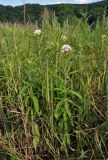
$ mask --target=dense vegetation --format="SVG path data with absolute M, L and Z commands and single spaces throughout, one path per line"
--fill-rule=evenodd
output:
M 50 5 L 42 6 L 44 5 L 34 4 L 26 4 L 26 22 L 41 22 L 42 18 L 41 19 L 41 15 L 45 8 L 53 12 L 55 11 L 56 16 L 58 17 L 58 21 L 62 23 L 63 23 L 67 18 L 70 22 L 75 21 L 75 17 L 81 18 L 82 17 L 82 13 L 86 13 L 85 12 L 89 15 L 86 16 L 92 15 L 99 19 L 102 19 L 103 15 L 108 15 L 108 1 L 106 0 L 101 2 L 90 4 L 77 5 L 71 4 L 64 4 Z M 23 22 L 24 18 L 23 19 L 24 11 L 24 7 L 22 6 L 18 6 L 14 7 L 10 6 L 6 6 L 0 5 L 0 21 L 4 21 L 13 22 L 17 21 L 18 22 Z
M 38 160 L 53 159 L 57 160 L 64 159 L 69 160 L 69 157 L 81 160 L 82 159 L 108 159 L 108 98 L 106 102 L 106 87 L 108 91 L 108 85 L 105 85 L 106 80 L 108 83 L 108 75 L 107 70 L 108 66 L 108 19 L 103 19 L 102 24 L 97 22 L 96 27 L 92 32 L 85 22 L 80 21 L 76 24 L 69 25 L 67 21 L 62 27 L 57 21 L 54 14 L 50 24 L 45 15 L 43 18 L 41 31 L 41 35 L 35 36 L 33 34 L 34 30 L 38 28 L 38 25 L 29 24 L 25 25 L 17 24 L 1 24 L 0 27 L 0 160 Z M 63 44 L 68 44 L 73 48 L 68 54 L 60 51 Z M 61 38 L 65 35 L 65 39 Z

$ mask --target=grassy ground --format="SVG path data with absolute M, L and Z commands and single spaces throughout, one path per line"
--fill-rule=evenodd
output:
M 104 159 L 108 158 L 108 128 L 107 119 L 108 115 L 107 111 L 106 90 L 105 79 L 107 71 L 108 57 L 108 19 L 103 20 L 102 24 L 97 23 L 96 28 L 91 32 L 86 23 L 79 22 L 75 25 L 70 25 L 66 22 L 61 28 L 55 19 L 53 19 L 51 26 L 48 21 L 44 21 L 41 28 L 42 32 L 40 36 L 34 36 L 34 30 L 39 27 L 35 25 L 25 25 L 25 26 L 17 24 L 9 25 L 11 24 L 1 24 L 0 27 L 0 160 L 40 160 L 49 159 L 62 160 L 71 158 L 84 159 Z M 61 48 L 63 44 L 68 44 L 73 48 L 68 54 L 64 53 L 61 53 Z M 68 38 L 64 41 L 60 36 L 64 35 Z

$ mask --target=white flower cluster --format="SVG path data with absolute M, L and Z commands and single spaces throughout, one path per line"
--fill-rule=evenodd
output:
M 41 34 L 41 30 L 39 29 L 38 29 L 34 31 L 34 35 L 37 36 L 39 36 Z
M 65 41 L 67 40 L 67 37 L 64 35 L 62 35 L 61 38 L 64 42 Z
M 72 49 L 70 45 L 66 44 L 64 44 L 61 49 L 62 54 L 63 53 L 67 53 L 71 51 Z
M 106 35 L 102 35 L 102 39 L 105 39 L 106 37 Z

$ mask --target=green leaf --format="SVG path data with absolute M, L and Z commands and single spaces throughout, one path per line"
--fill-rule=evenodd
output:
M 36 149 L 39 143 L 39 138 L 36 136 L 33 137 L 33 143 L 32 141 L 34 149 Z
M 66 112 L 63 113 L 64 126 L 64 131 L 67 132 L 68 132 L 68 123 L 67 122 L 68 118 Z
M 22 81 L 26 86 L 30 86 L 30 84 L 26 81 L 24 80 Z
M 68 132 L 65 132 L 63 139 L 63 144 L 64 146 L 69 145 L 70 147 L 70 141 L 71 143 L 70 138 L 70 134 L 69 136 Z
M 61 107 L 63 107 L 63 103 L 65 102 L 61 101 L 57 104 L 55 111 L 54 112 L 55 119 L 56 117 L 57 121 L 63 112 L 63 108 Z
M 29 107 L 28 107 L 25 113 L 25 124 L 27 124 L 29 120 L 29 111 L 30 111 Z
M 82 96 L 78 93 L 74 91 L 70 90 L 69 91 L 70 93 L 76 96 L 81 100 L 82 100 Z
M 34 122 L 32 122 L 32 132 L 33 136 L 37 136 L 40 137 L 40 134 L 38 125 Z
M 69 105 L 66 99 L 65 101 L 65 111 L 68 116 L 72 126 L 73 126 L 73 119 L 71 114 L 71 110 L 69 109 Z
M 26 96 L 25 99 L 25 106 L 28 106 L 28 101 L 29 103 L 30 96 Z
M 28 88 L 30 87 L 26 85 L 26 86 L 23 87 L 20 91 L 18 97 L 25 94 L 26 93 L 27 95 L 27 90 L 26 92 L 27 88 Z
M 72 100 L 68 100 L 68 102 L 72 104 L 72 105 L 78 107 L 76 108 L 80 109 L 80 106 L 79 106 L 74 102 Z M 75 109 L 75 108 L 74 107 L 74 109 Z
M 61 132 L 62 130 L 63 132 L 64 125 L 64 121 L 62 119 L 58 124 L 58 126 Z
M 33 142 L 33 147 L 36 149 L 39 143 L 40 135 L 39 129 L 38 125 L 34 122 L 32 122 L 32 130 L 33 140 L 32 144 Z
M 66 142 L 69 146 L 70 144 L 70 135 L 67 133 L 65 133 L 65 136 Z
M 32 95 L 30 96 L 32 100 L 34 105 L 34 109 L 37 115 L 40 116 L 42 113 L 40 111 L 38 100 L 36 96 Z

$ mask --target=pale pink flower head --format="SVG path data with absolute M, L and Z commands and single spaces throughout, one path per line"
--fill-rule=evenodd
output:
M 67 53 L 71 51 L 72 49 L 70 45 L 66 44 L 64 44 L 61 49 L 62 54 L 63 53 Z
M 41 34 L 41 30 L 40 29 L 36 29 L 34 32 L 35 37 L 36 36 L 39 36 Z

